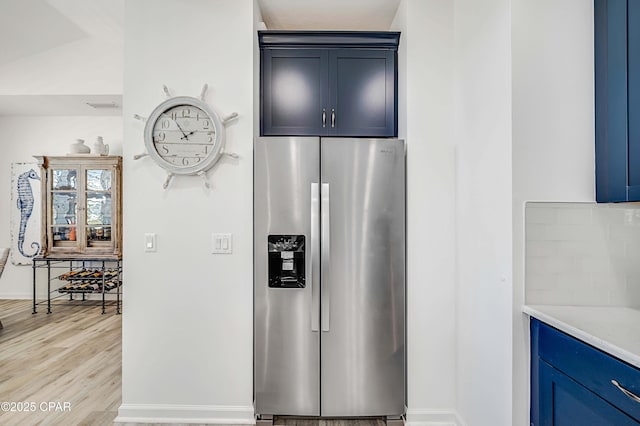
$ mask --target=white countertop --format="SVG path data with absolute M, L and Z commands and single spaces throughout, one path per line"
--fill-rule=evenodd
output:
M 614 356 L 640 369 L 640 310 L 622 307 L 561 306 L 545 305 L 526 305 L 522 308 L 524 313 Z

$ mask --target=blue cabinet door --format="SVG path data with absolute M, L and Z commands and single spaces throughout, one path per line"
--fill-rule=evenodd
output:
M 596 201 L 603 202 L 640 201 L 640 0 L 594 0 L 595 82 Z
M 636 201 L 640 200 L 640 0 L 628 0 L 627 6 L 628 32 L 627 49 L 628 71 L 628 186 L 628 201 Z
M 330 123 L 329 136 L 350 136 L 391 137 L 397 135 L 397 119 L 395 51 L 384 49 L 336 49 L 330 51 L 329 61 L 330 113 Z
M 261 135 L 290 136 L 326 136 L 328 132 L 328 114 L 327 110 L 328 100 L 328 51 L 320 49 L 266 49 L 262 51 L 261 72 L 261 94 L 260 98 L 261 114 Z
M 637 422 L 563 373 L 555 369 L 545 362 L 540 360 L 539 367 L 539 417 L 537 423 L 531 422 L 535 426 L 638 426 Z
M 555 426 L 574 425 L 615 426 L 640 425 L 637 403 L 622 393 L 611 383 L 611 379 L 617 379 L 632 392 L 637 392 L 636 385 L 640 373 L 637 369 L 583 342 L 532 318 L 530 323 L 531 341 L 531 393 L 530 420 L 531 426 Z

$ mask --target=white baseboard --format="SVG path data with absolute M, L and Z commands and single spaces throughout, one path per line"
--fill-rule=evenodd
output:
M 157 404 L 122 404 L 118 411 L 118 415 L 114 421 L 115 425 L 122 424 L 151 423 L 210 424 L 243 425 L 255 425 L 254 410 L 253 405 L 247 406 L 224 406 Z
M 456 412 L 447 410 L 421 409 L 407 409 L 405 425 L 408 426 L 465 426 Z
M 118 411 L 118 416 L 114 421 L 114 425 L 125 425 L 140 423 L 189 424 L 255 425 L 253 406 L 215 406 L 193 405 L 127 404 L 122 404 Z M 407 409 L 405 425 L 410 426 L 466 426 L 455 411 L 443 410 L 420 409 Z
M 20 300 L 33 299 L 33 293 L 0 293 L 0 299 L 5 300 Z M 42 297 L 46 299 L 46 292 Z

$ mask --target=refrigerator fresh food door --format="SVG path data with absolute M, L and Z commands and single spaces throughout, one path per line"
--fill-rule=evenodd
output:
M 326 416 L 391 416 L 404 414 L 405 400 L 405 150 L 403 141 L 392 139 L 361 139 L 323 138 L 321 142 L 321 237 L 322 241 L 321 328 L 321 415 Z
M 310 416 L 320 416 L 319 347 L 319 223 L 319 138 L 279 138 L 258 138 L 255 143 L 254 186 L 254 237 L 255 275 L 254 280 L 255 326 L 255 413 L 271 415 L 280 414 Z

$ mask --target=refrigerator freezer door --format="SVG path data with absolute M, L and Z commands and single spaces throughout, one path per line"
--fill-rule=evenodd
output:
M 322 218 L 329 211 L 330 223 L 322 222 L 322 231 L 330 233 L 330 239 L 323 233 L 322 242 L 330 240 L 330 248 L 322 247 L 322 253 L 329 252 L 329 259 L 322 258 L 322 313 L 329 309 L 330 319 L 328 323 L 321 319 L 321 416 L 375 416 L 403 414 L 405 402 L 405 254 L 405 153 L 403 141 L 392 139 L 337 139 L 326 138 L 321 140 L 321 163 L 322 187 L 330 186 L 329 200 L 322 194 Z
M 258 138 L 255 144 L 254 220 L 255 224 L 254 238 L 255 274 L 254 280 L 255 326 L 255 404 L 257 414 L 275 415 L 279 414 L 313 416 L 320 415 L 319 350 L 319 308 L 311 304 L 319 305 L 319 199 L 319 138 Z M 304 241 L 305 269 L 304 287 L 294 286 L 287 288 L 269 287 L 269 238 L 271 234 L 271 262 L 277 262 L 278 250 L 282 251 L 282 270 L 291 275 L 293 254 L 286 249 L 287 236 L 305 236 L 294 240 Z M 311 227 L 314 216 L 315 227 Z

